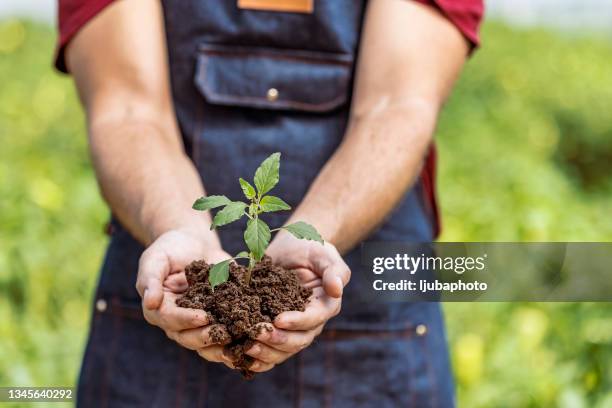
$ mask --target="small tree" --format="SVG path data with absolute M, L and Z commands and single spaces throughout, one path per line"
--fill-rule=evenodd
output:
M 232 201 L 224 196 L 216 195 L 198 198 L 193 205 L 193 208 L 200 211 L 205 211 L 221 207 L 214 217 L 211 230 L 236 221 L 244 216 L 248 217 L 247 225 L 244 235 L 244 240 L 249 251 L 243 251 L 231 258 L 216 264 L 209 270 L 209 281 L 212 289 L 229 279 L 229 263 L 236 259 L 248 259 L 248 269 L 245 277 L 246 285 L 250 284 L 252 270 L 255 264 L 262 259 L 271 239 L 271 234 L 282 229 L 286 230 L 299 239 L 313 240 L 323 244 L 322 238 L 314 227 L 304 222 L 298 222 L 271 230 L 267 224 L 259 217 L 263 213 L 290 210 L 290 206 L 280 198 L 266 194 L 274 188 L 279 181 L 280 153 L 276 152 L 271 155 L 263 161 L 256 171 L 254 177 L 254 186 L 242 178 L 238 180 L 248 202 L 238 201 Z

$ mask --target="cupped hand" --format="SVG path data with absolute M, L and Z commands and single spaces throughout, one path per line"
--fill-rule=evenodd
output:
M 176 299 L 189 287 L 184 272 L 185 267 L 194 260 L 203 259 L 210 263 L 215 263 L 232 257 L 219 248 L 205 245 L 197 235 L 186 231 L 174 230 L 162 235 L 144 251 L 140 259 L 136 288 L 142 299 L 142 308 L 145 319 L 151 324 L 160 327 L 168 337 L 184 347 L 195 351 L 206 360 L 223 363 L 231 367 L 231 360 L 223 354 L 223 344 L 214 344 L 210 335 L 212 329 L 216 326 L 221 330 L 226 331 L 223 325 L 211 325 L 208 314 L 202 310 L 184 308 L 176 306 Z
M 315 338 L 320 334 L 328 320 L 340 313 L 343 289 L 350 279 L 350 270 L 334 246 L 329 243 L 321 244 L 311 241 L 299 240 L 282 231 L 274 239 L 267 251 L 275 263 L 287 269 L 295 270 L 303 285 L 313 289 L 313 294 L 303 312 L 291 311 L 279 314 L 267 330 L 262 330 L 255 343 L 246 353 L 257 359 L 249 369 L 260 373 L 269 370 L 310 345 Z

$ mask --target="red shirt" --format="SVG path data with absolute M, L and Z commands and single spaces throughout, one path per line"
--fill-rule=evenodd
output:
M 114 0 L 58 0 L 59 37 L 55 65 L 60 71 L 67 72 L 64 56 L 64 50 L 69 41 L 78 31 L 83 26 Z M 474 48 L 479 45 L 479 29 L 484 13 L 484 0 L 413 0 L 436 8 L 456 26 L 471 44 Z M 436 200 L 435 185 L 436 153 L 433 145 L 428 155 L 421 175 L 425 194 L 424 201 L 430 214 L 435 220 L 435 235 L 439 235 L 440 227 L 440 221 L 439 212 Z

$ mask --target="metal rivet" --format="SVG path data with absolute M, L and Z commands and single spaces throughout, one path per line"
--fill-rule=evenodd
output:
M 101 312 L 105 312 L 107 309 L 107 301 L 103 299 L 98 299 L 95 306 L 97 311 Z
M 279 93 L 277 89 L 275 88 L 270 88 L 267 92 L 267 99 L 272 102 L 277 100 L 279 96 Z
M 423 324 L 419 324 L 418 326 L 417 324 L 415 331 L 418 336 L 424 336 L 427 332 L 427 326 Z

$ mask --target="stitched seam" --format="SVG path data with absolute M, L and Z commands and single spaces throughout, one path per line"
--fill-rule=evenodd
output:
M 426 368 L 427 372 L 430 382 L 432 390 L 429 392 L 430 400 L 431 407 L 439 407 L 437 398 L 438 388 L 436 380 L 435 375 L 432 370 L 430 362 L 429 346 L 427 344 L 427 333 L 421 337 L 422 345 L 424 351 Z
M 86 378 L 85 383 L 88 384 L 88 389 L 86 395 L 85 393 L 87 404 L 85 405 L 89 405 L 89 401 L 93 400 L 92 396 L 94 388 L 91 385 L 91 379 L 92 373 L 91 362 L 88 362 L 88 365 L 86 375 L 84 372 L 84 378 Z M 94 339 L 95 333 L 101 317 L 101 313 L 95 311 L 90 335 L 90 341 L 91 343 L 90 346 L 92 350 L 94 347 Z M 87 349 L 86 354 L 90 354 L 88 353 L 92 351 Z
M 416 373 L 416 368 L 414 362 L 410 358 L 408 363 L 410 368 L 409 367 L 408 382 L 408 394 L 410 397 L 409 401 L 410 401 L 409 407 L 415 407 L 416 401 L 416 396 L 414 390 L 413 392 L 414 376 Z M 411 333 L 414 333 L 414 329 L 407 329 L 407 331 L 411 331 Z M 408 347 L 409 345 L 407 342 L 406 346 Z
M 182 395 L 184 394 L 185 376 L 186 351 L 180 347 L 179 352 L 179 365 L 177 387 L 176 386 L 175 406 L 180 408 L 182 400 Z
M 122 300 L 117 296 L 113 296 L 110 300 L 109 308 L 105 313 L 116 316 L 138 320 L 144 320 L 144 317 L 142 313 L 142 309 L 139 307 L 133 307 L 122 305 Z
M 325 342 L 325 359 L 324 382 L 325 386 L 324 397 L 324 407 L 332 407 L 332 397 L 333 384 L 332 386 L 333 378 L 332 374 L 333 362 L 333 355 L 335 347 L 335 330 L 329 330 L 329 341 Z
M 206 84 L 201 84 L 202 90 L 212 103 L 231 105 L 242 103 L 251 103 L 253 107 L 273 109 L 277 110 L 290 109 L 300 109 L 321 112 L 333 109 L 343 104 L 346 100 L 346 95 L 341 95 L 327 102 L 315 103 L 309 103 L 292 100 L 288 100 L 272 102 L 267 102 L 267 99 L 263 97 L 247 96 L 235 96 L 227 94 L 221 94 L 211 90 Z
M 302 372 L 303 364 L 301 352 L 296 355 L 295 374 L 295 399 L 294 404 L 296 408 L 300 408 L 302 399 L 302 389 L 303 381 Z
M 236 47 L 229 48 L 221 47 L 215 47 L 211 48 L 202 44 L 199 48 L 200 53 L 211 55 L 219 55 L 224 56 L 228 55 L 247 56 L 258 56 L 275 59 L 291 61 L 303 61 L 313 63 L 326 63 L 332 65 L 336 64 L 339 65 L 352 66 L 353 60 L 349 54 L 335 54 L 331 55 L 320 53 L 314 53 L 302 50 L 280 49 L 277 52 L 261 48 L 248 48 L 248 49 Z
M 201 102 L 197 104 L 196 114 L 194 118 L 195 122 L 193 126 L 192 133 L 193 159 L 195 166 L 199 169 L 200 158 L 201 154 L 200 149 L 200 134 L 202 133 L 204 125 L 204 108 Z M 206 64 L 203 64 L 203 70 L 204 80 L 206 77 Z M 200 64 L 198 60 L 198 68 Z
M 208 366 L 206 363 L 202 363 L 202 369 L 201 371 L 202 375 L 201 379 L 202 385 L 199 391 L 197 403 L 197 407 L 206 406 L 207 399 L 208 385 Z
M 113 360 L 121 326 L 122 324 L 122 319 L 120 315 L 113 315 L 113 334 L 111 343 L 107 357 L 108 364 L 107 369 L 103 376 L 103 379 L 101 387 L 101 406 L 104 407 L 108 406 L 108 388 L 109 378 L 112 371 L 113 365 Z
M 334 329 L 327 331 L 325 331 L 318 337 L 326 340 L 341 339 L 373 338 L 376 339 L 388 339 L 407 338 L 414 337 L 415 333 L 415 329 L 413 326 L 409 326 L 403 329 L 399 330 L 369 331 L 367 330 L 342 330 Z

